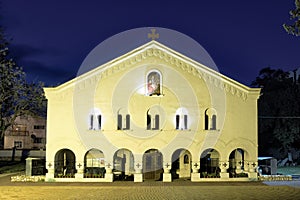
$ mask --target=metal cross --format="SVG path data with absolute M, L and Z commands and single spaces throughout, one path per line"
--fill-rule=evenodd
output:
M 109 164 L 108 162 L 107 167 L 110 168 L 111 166 L 110 162 Z
M 198 165 L 197 162 L 196 164 L 195 162 L 194 167 L 196 167 L 197 169 Z
M 223 163 L 223 167 L 226 167 L 227 165 L 227 163 Z
M 154 32 L 156 32 L 156 29 L 151 29 L 151 33 L 152 34 L 148 33 L 148 38 L 152 38 L 150 39 L 154 40 L 159 38 L 159 34 Z
M 166 167 L 168 168 L 170 166 L 167 162 Z
M 52 166 L 51 162 L 50 164 L 49 162 L 48 167 L 51 168 Z
M 141 165 L 139 163 L 136 165 L 139 169 Z
M 80 168 L 82 165 L 79 163 L 77 166 Z
M 257 165 L 253 162 L 252 165 L 254 167 Z

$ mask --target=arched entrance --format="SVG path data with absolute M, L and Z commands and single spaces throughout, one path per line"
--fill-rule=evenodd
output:
M 220 177 L 219 158 L 220 156 L 218 152 L 214 149 L 207 149 L 201 154 L 200 161 L 200 174 L 201 178 L 218 178 Z
M 191 174 L 191 155 L 189 151 L 185 149 L 179 149 L 175 151 L 172 156 L 172 164 L 171 169 L 172 179 L 181 178 L 190 178 Z
M 104 156 L 103 152 L 97 149 L 91 149 L 85 154 L 84 161 L 84 178 L 104 178 L 105 174 L 105 163 Z
M 238 148 L 234 150 L 233 150 L 229 156 L 229 167 L 227 171 L 229 173 L 229 177 L 231 178 L 238 177 L 248 177 L 248 176 L 245 172 L 244 174 L 245 165 L 244 167 L 245 163 L 244 159 L 245 157 L 245 152 L 243 149 L 239 148 Z
M 57 178 L 73 178 L 75 177 L 76 169 L 75 165 L 76 161 L 75 159 L 75 155 L 71 150 L 67 149 L 62 149 L 58 151 L 55 156 L 55 167 L 54 165 L 55 170 L 54 177 Z
M 163 155 L 156 149 L 150 149 L 146 151 L 143 156 L 143 176 L 145 180 L 160 180 L 162 179 L 163 169 Z
M 114 162 L 113 160 L 114 166 L 114 167 L 113 171 L 115 180 L 133 180 L 134 172 L 135 172 L 134 167 L 134 157 L 131 151 L 127 149 L 119 149 L 119 150 L 115 152 L 114 157 Z

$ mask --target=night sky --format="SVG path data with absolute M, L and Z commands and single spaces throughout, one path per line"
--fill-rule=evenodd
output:
M 285 23 L 292 23 L 289 19 L 289 11 L 295 8 L 293 0 L 253 0 L 249 1 L 233 0 L 226 1 L 222 0 L 174 1 L 105 1 L 87 0 L 83 1 L 59 0 L 50 0 L 46 1 L 36 0 L 2 0 L 0 11 L 1 18 L 0 23 L 5 29 L 6 35 L 12 39 L 10 46 L 10 52 L 16 59 L 19 65 L 23 66 L 29 81 L 41 81 L 51 86 L 64 82 L 76 76 L 77 71 L 84 59 L 95 46 L 114 35 L 130 29 L 142 27 L 162 27 L 178 31 L 191 37 L 206 49 L 222 73 L 248 86 L 258 74 L 260 69 L 268 66 L 276 69 L 293 70 L 300 67 L 300 38 L 287 34 L 281 25 Z

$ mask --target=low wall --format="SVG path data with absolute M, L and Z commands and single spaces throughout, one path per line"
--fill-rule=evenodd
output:
M 17 161 L 24 160 L 28 157 L 41 158 L 45 158 L 46 154 L 46 151 L 44 150 L 15 150 L 15 155 L 14 160 Z M 11 149 L 7 150 L 0 150 L 0 160 L 3 161 L 11 161 L 12 159 L 13 150 Z

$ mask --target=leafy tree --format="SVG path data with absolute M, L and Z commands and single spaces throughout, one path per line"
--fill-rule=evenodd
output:
M 300 138 L 300 94 L 299 90 L 300 86 L 293 77 L 290 76 L 291 74 L 280 69 L 276 70 L 268 68 L 265 68 L 260 71 L 259 75 L 251 85 L 262 88 L 262 94 L 258 102 L 259 128 L 259 153 L 260 155 L 272 154 L 271 148 L 275 148 L 280 149 L 282 157 L 285 157 L 292 148 L 299 148 L 298 145 Z
M 17 66 L 13 59 L 9 57 L 8 43 L 5 37 L 3 29 L 0 26 L 0 135 L 1 143 L 3 138 L 5 130 L 14 123 L 16 117 L 23 115 L 34 115 L 45 116 L 46 110 L 45 98 L 43 92 L 41 83 L 34 84 L 30 84 L 26 82 L 25 74 L 21 68 Z
M 290 34 L 292 34 L 298 36 L 300 35 L 300 0 L 295 0 L 295 7 L 296 7 L 295 9 L 290 11 L 289 13 L 290 15 L 290 19 L 294 21 L 295 22 L 291 25 L 284 24 L 283 26 L 286 31 Z

